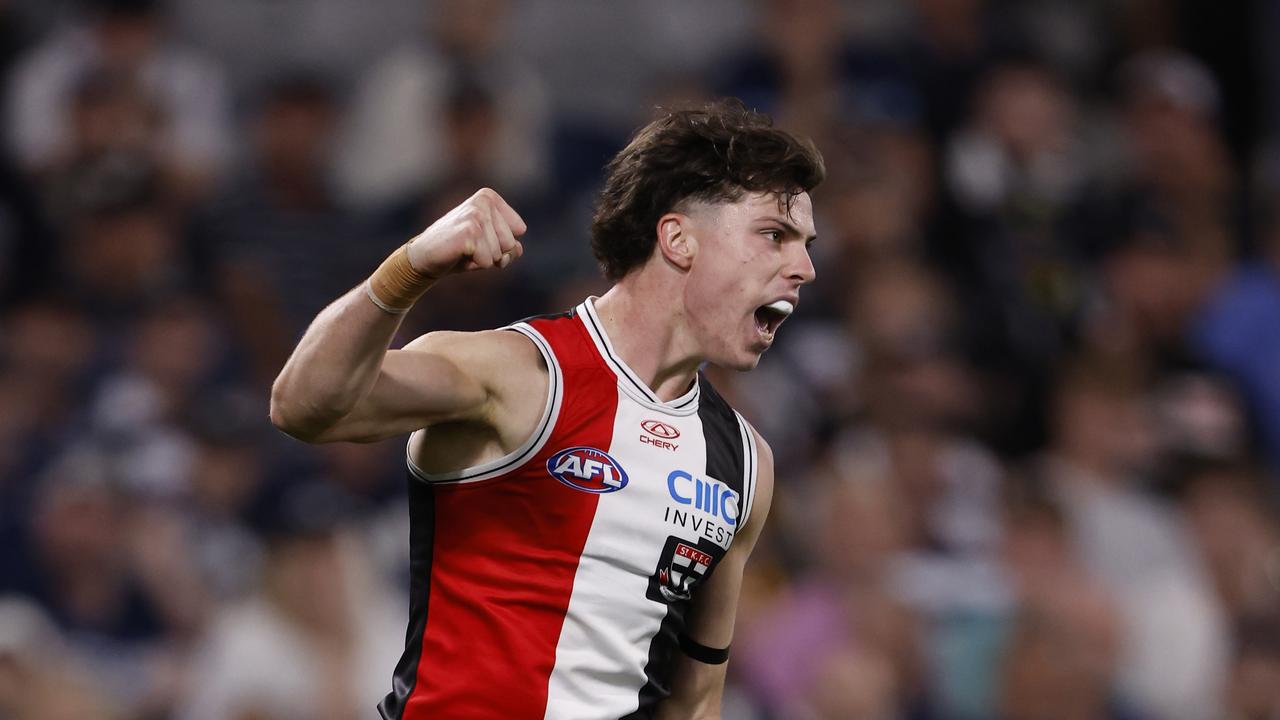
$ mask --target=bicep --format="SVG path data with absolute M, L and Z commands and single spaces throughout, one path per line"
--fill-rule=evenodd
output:
M 418 338 L 403 349 L 388 351 L 372 388 L 343 419 L 317 439 L 322 442 L 343 440 L 369 442 L 404 434 L 438 422 L 479 419 L 485 416 L 491 393 L 486 378 L 492 352 L 485 340 L 459 333 L 436 333 Z

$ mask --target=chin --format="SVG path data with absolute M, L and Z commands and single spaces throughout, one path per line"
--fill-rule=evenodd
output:
M 749 351 L 743 354 L 713 362 L 715 364 L 726 369 L 742 372 L 750 371 L 756 368 L 760 361 L 762 354 Z

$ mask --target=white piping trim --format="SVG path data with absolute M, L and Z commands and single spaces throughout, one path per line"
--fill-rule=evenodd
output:
M 750 516 L 753 505 L 756 484 L 758 477 L 758 457 L 755 436 L 749 424 L 742 415 L 735 410 L 734 413 L 738 421 L 743 441 L 744 460 L 743 481 L 743 505 L 742 522 L 738 525 L 739 529 L 744 526 Z
M 528 439 L 517 449 L 500 458 L 482 464 L 444 473 L 431 474 L 424 471 L 415 463 L 409 453 L 413 437 L 423 430 L 415 431 L 410 437 L 410 444 L 406 444 L 406 462 L 409 469 L 417 478 L 429 483 L 440 483 L 461 484 L 486 480 L 517 469 L 539 452 L 551 436 L 557 422 L 564 395 L 563 373 L 549 345 L 543 336 L 531 326 L 522 322 L 502 328 L 522 333 L 533 342 L 546 361 L 549 373 L 549 388 L 545 406 L 537 427 Z
M 594 308 L 595 297 L 589 297 L 576 308 L 577 314 L 596 347 L 597 351 L 617 377 L 619 388 L 630 397 L 649 409 L 677 416 L 688 416 L 697 412 L 700 389 L 696 377 L 689 391 L 667 403 L 662 402 L 656 395 L 616 353 Z

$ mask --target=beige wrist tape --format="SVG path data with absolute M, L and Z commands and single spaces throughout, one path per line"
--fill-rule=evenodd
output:
M 436 280 L 436 278 L 416 270 L 409 262 L 407 243 L 394 251 L 374 272 L 368 279 L 365 285 L 365 290 L 372 302 L 385 311 L 394 314 L 401 314 L 407 311 Z

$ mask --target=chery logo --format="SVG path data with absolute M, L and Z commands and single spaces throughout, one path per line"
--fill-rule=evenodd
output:
M 678 445 L 669 441 L 681 436 L 679 430 L 668 424 L 655 420 L 645 420 L 640 424 L 646 434 L 639 435 L 639 441 L 644 444 L 671 451 L 677 450 Z
M 657 437 L 670 440 L 680 436 L 680 432 L 672 426 L 656 420 L 646 420 L 641 423 L 641 427 L 647 432 Z

